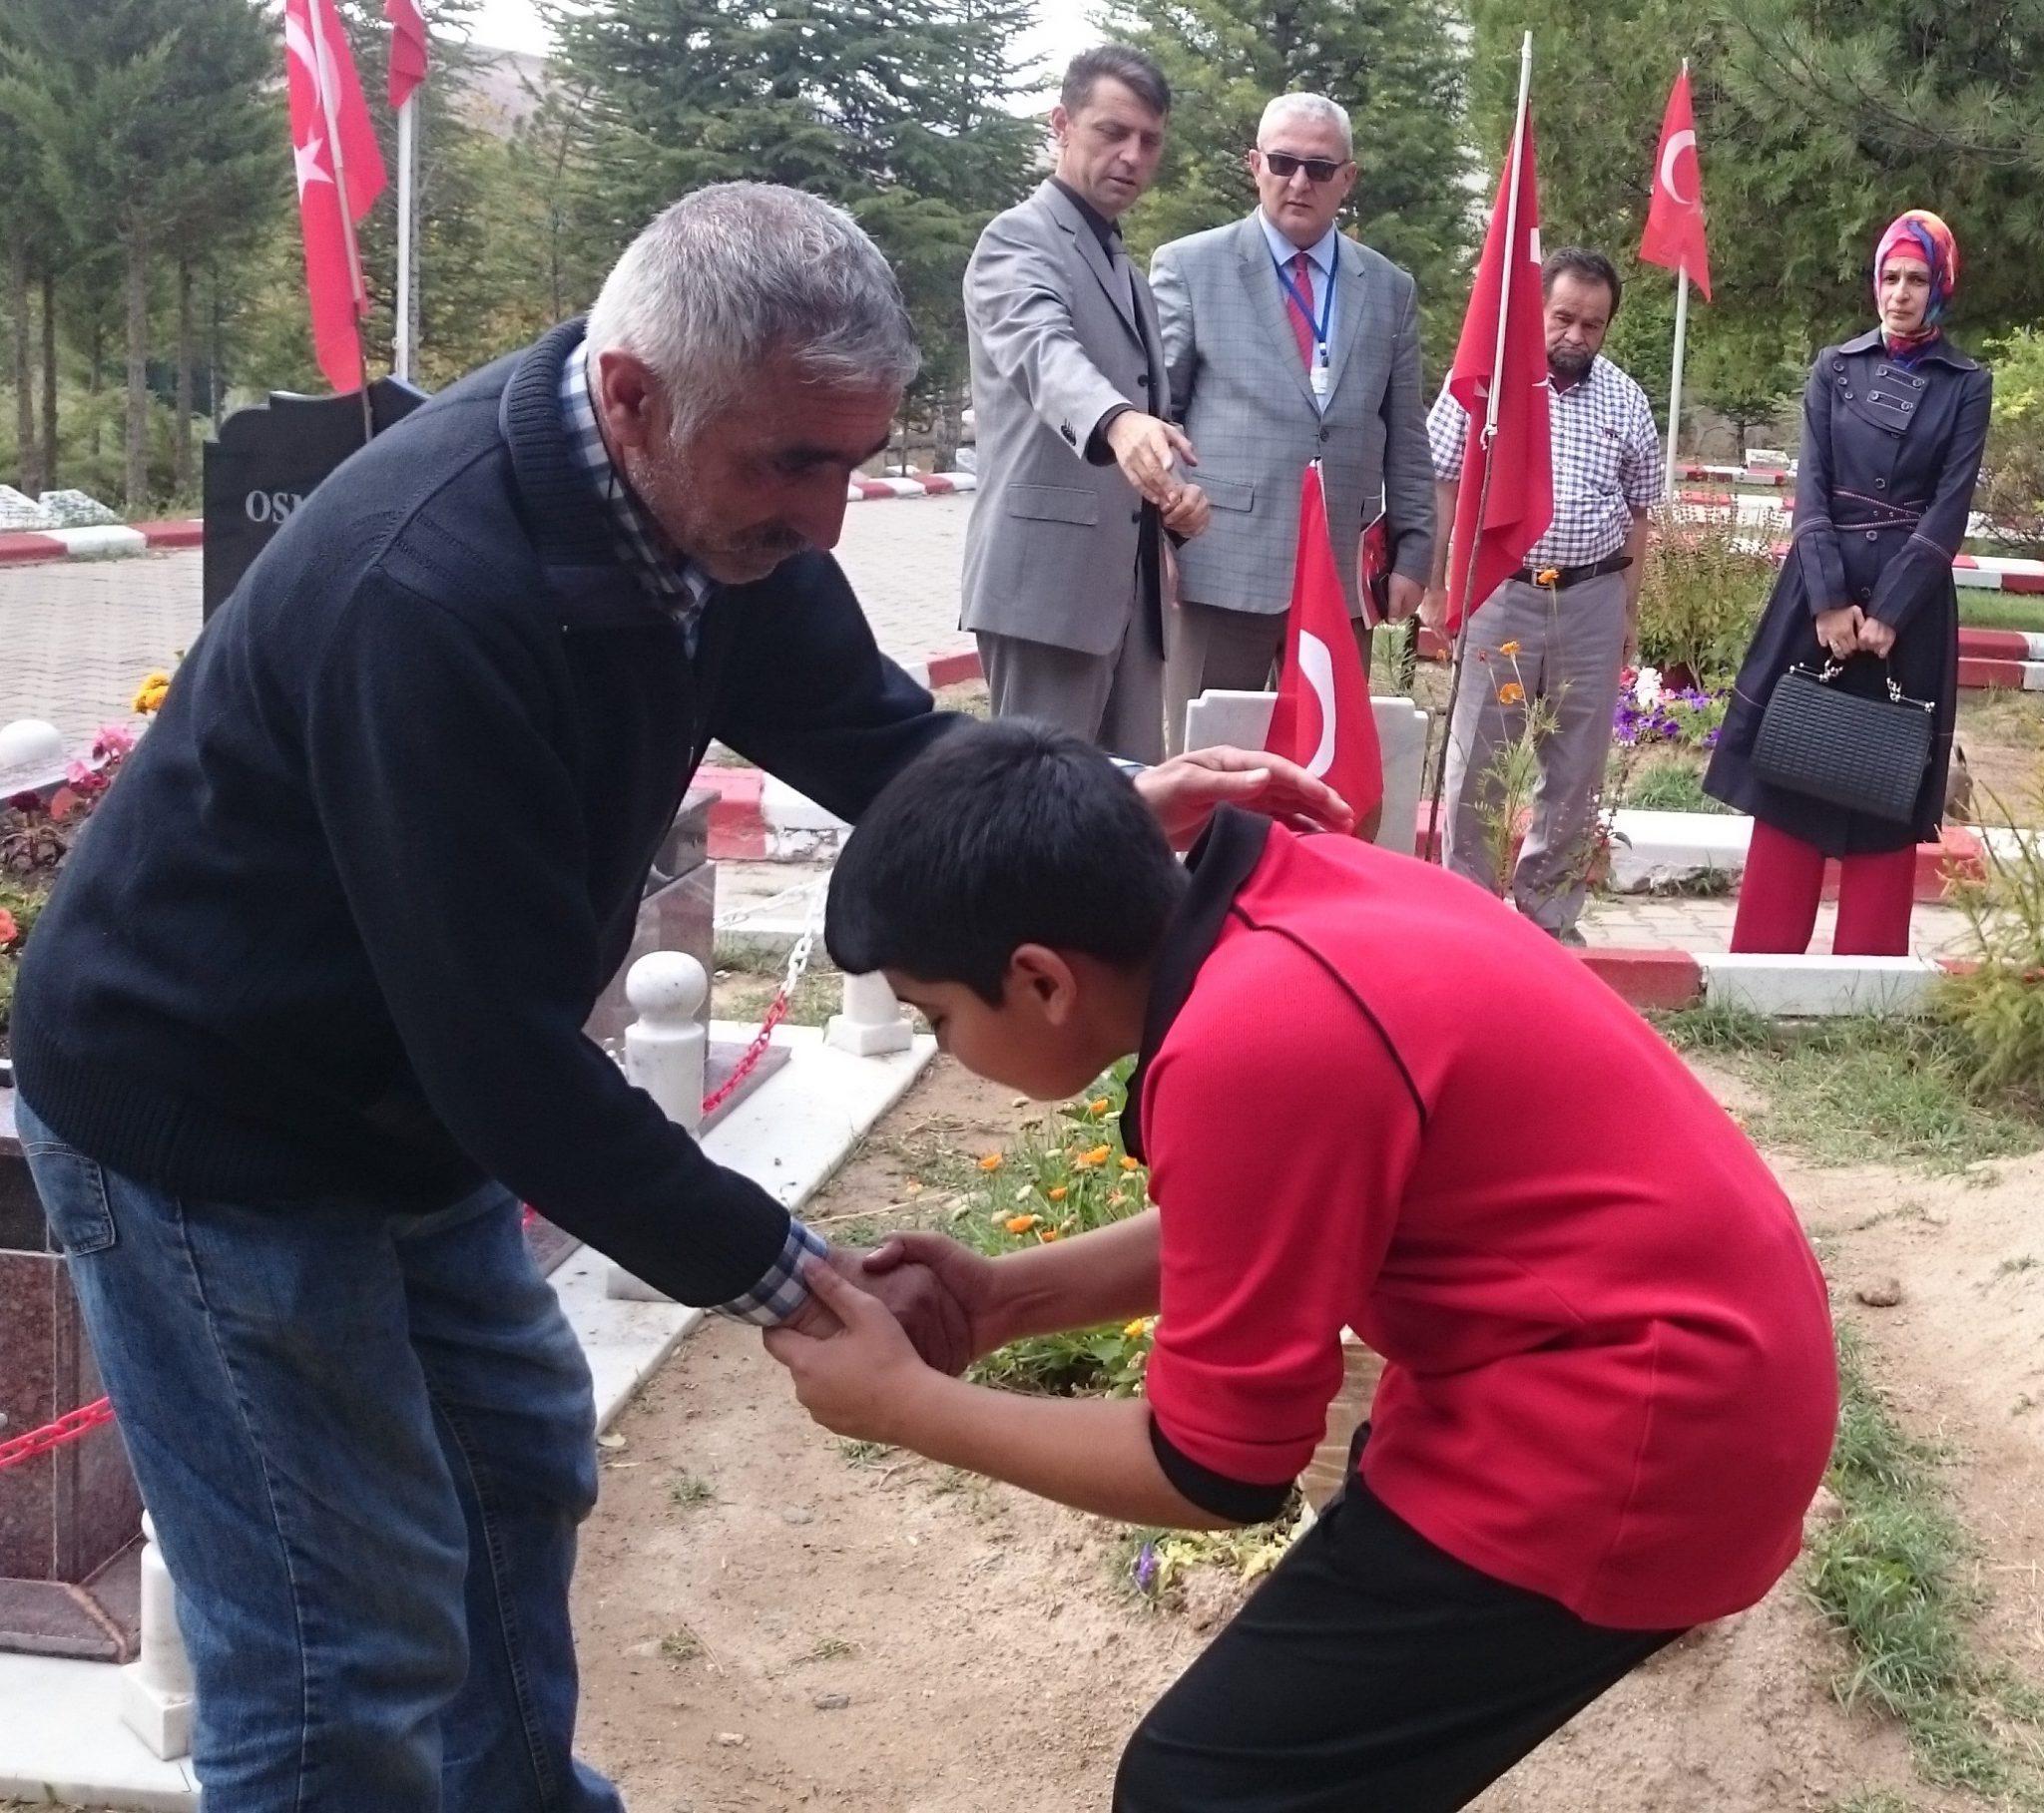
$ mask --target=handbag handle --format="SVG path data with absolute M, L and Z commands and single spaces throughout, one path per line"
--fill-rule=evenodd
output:
M 1889 701 L 1930 712 L 1934 711 L 1933 702 L 1904 694 L 1892 674 L 1890 660 L 1862 650 L 1849 659 L 1858 659 L 1862 656 L 1880 662 Z M 1821 671 L 1800 663 L 1793 664 L 1788 671 L 1811 679 L 1821 684 L 1827 684 L 1846 671 L 1846 664 L 1827 657 Z

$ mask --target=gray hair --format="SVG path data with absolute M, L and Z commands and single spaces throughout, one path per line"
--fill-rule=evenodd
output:
M 1308 92 L 1296 92 L 1278 96 L 1269 102 L 1262 116 L 1257 133 L 1258 148 L 1264 148 L 1267 138 L 1278 127 L 1288 121 L 1331 126 L 1338 131 L 1346 157 L 1353 158 L 1353 140 L 1350 118 L 1346 110 L 1325 96 Z
M 809 380 L 848 387 L 905 390 L 921 362 L 896 278 L 880 250 L 844 210 L 796 189 L 757 183 L 727 183 L 698 190 L 668 208 L 643 229 L 613 267 L 588 315 L 587 340 L 592 355 L 617 347 L 642 359 L 664 386 L 682 439 L 741 396 L 747 372 L 769 358 L 785 357 Z

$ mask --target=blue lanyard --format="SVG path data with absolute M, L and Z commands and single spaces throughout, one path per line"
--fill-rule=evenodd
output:
M 1313 340 L 1320 359 L 1324 363 L 1328 350 L 1328 330 L 1334 293 L 1335 272 L 1332 268 L 1326 272 L 1322 302 L 1316 319 L 1309 292 L 1302 294 L 1284 264 L 1274 258 L 1274 266 L 1288 295 L 1297 306 L 1302 317 L 1313 326 Z M 1308 257 L 1308 267 L 1312 267 L 1312 260 Z

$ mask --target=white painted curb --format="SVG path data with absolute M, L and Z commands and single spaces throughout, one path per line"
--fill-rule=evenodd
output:
M 1744 1009 L 1770 1018 L 1815 1018 L 1860 1015 L 1901 1015 L 1922 1012 L 1942 971 L 1932 960 L 1914 957 L 1885 958 L 1697 953 L 1706 1004 Z

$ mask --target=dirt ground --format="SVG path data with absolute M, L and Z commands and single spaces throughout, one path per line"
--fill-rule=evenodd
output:
M 802 1808 L 884 1813 L 1074 1813 L 1105 1807 L 1122 1738 L 1150 1699 L 1187 1663 L 1231 1604 L 1217 1582 L 1198 1583 L 1184 1611 L 1156 1611 L 1125 1588 L 1128 1550 L 1118 1529 L 895 1454 L 858 1454 L 807 1423 L 750 1332 L 719 1324 L 696 1332 L 620 1421 L 586 1548 L 576 1604 L 585 1672 L 584 1750 L 619 1779 L 637 1813 L 731 1813 Z M 1977 1568 L 1990 1596 L 1979 1638 L 2034 1681 L 2044 1674 L 2044 1265 L 2043 1226 L 2044 1154 L 1943 1181 L 1879 1170 L 1813 1170 L 1777 1158 L 1831 1271 L 1841 1309 L 1866 1330 L 1872 1364 L 1912 1432 L 1945 1444 L 1956 1503 L 1981 1547 Z M 1961 1813 L 1985 1803 L 1922 1786 L 1895 1727 L 1835 1701 L 1830 1684 L 1842 1657 L 1791 1578 L 1753 1613 L 1694 1635 L 1615 1690 L 1476 1804 L 1488 1813 L 1737 1813 L 1841 1808 L 1884 1789 L 1923 1813 Z M 933 1145 L 974 1153 L 998 1145 L 1026 1111 L 942 1060 L 814 1206 L 818 1218 L 894 1210 Z M 1857 1307 L 1856 1286 L 1893 1276 L 1903 1287 L 1895 1308 Z M 1728 1099 L 1739 1086 L 1704 1072 Z

